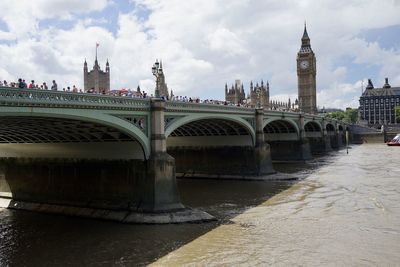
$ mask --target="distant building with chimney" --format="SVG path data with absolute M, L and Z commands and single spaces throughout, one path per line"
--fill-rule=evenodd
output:
M 375 125 L 400 124 L 400 118 L 397 116 L 395 111 L 396 107 L 400 106 L 400 87 L 392 87 L 389 83 L 388 78 L 385 78 L 385 82 L 381 88 L 374 88 L 372 81 L 368 78 L 368 84 L 361 96 L 359 101 L 360 105 L 359 108 L 360 120 L 370 125 Z

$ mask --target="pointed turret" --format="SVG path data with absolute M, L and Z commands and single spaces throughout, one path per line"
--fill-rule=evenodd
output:
M 88 72 L 88 68 L 86 59 L 85 57 L 84 66 L 84 72 L 87 73 Z
M 110 71 L 109 62 L 107 58 L 106 67 L 106 72 L 109 72 Z
M 309 40 L 310 39 L 307 32 L 306 25 L 306 21 L 304 24 L 304 30 L 302 38 L 302 40 L 304 40 L 308 39 Z
M 300 52 L 311 52 L 310 38 L 309 37 L 307 31 L 306 24 L 304 24 L 304 30 L 303 35 L 301 39 L 302 44 L 301 47 Z

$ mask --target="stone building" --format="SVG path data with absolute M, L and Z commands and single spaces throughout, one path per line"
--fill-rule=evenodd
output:
M 247 104 L 252 107 L 256 107 L 258 103 L 258 93 L 260 98 L 259 100 L 262 107 L 267 108 L 269 107 L 269 82 L 265 86 L 262 80 L 260 85 L 258 82 L 255 86 L 251 80 L 250 85 L 250 91 L 246 98 L 246 96 L 243 83 L 239 80 L 235 80 L 235 85 L 234 83 L 229 90 L 227 84 L 225 84 L 225 100 L 233 104 Z
M 97 56 L 97 51 L 94 65 L 92 70 L 88 72 L 88 68 L 87 63 L 85 58 L 84 67 L 84 88 L 85 92 L 90 91 L 92 91 L 96 93 L 108 93 L 110 90 L 110 68 L 108 59 L 106 63 L 106 67 L 105 71 L 101 70 L 101 69 L 98 63 Z
M 252 107 L 257 107 L 259 100 L 260 105 L 264 108 L 268 109 L 270 106 L 269 101 L 270 103 L 269 96 L 269 85 L 268 80 L 266 86 L 264 84 L 263 80 L 261 80 L 261 84 L 256 83 L 255 87 L 252 82 L 251 80 L 250 87 L 250 95 L 249 93 L 250 105 Z M 259 95 L 259 99 L 258 98 Z
M 243 82 L 242 84 L 241 80 L 235 80 L 235 84 L 231 86 L 231 87 L 229 90 L 227 84 L 225 84 L 225 100 L 228 102 L 235 104 L 243 103 L 245 100 L 246 99 L 244 89 Z
M 395 111 L 395 107 L 400 106 L 400 87 L 391 87 L 389 83 L 388 78 L 385 78 L 385 82 L 382 88 L 374 88 L 372 81 L 369 78 L 368 83 L 366 88 L 362 94 L 359 101 L 360 105 L 359 109 L 360 119 L 362 122 L 366 123 L 371 126 L 375 125 L 400 124 L 400 118 L 397 118 Z
M 298 87 L 298 92 L 299 108 L 301 112 L 315 114 L 317 113 L 316 90 L 316 58 L 314 53 L 311 48 L 310 39 L 307 32 L 306 25 L 304 27 L 304 32 L 301 41 L 302 42 L 301 47 L 297 55 L 297 65 Z

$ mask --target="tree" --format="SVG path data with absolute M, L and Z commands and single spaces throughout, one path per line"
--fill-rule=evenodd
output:
M 343 121 L 347 123 L 356 123 L 358 118 L 358 109 L 347 108 L 346 111 L 331 112 L 326 115 L 328 117 Z
M 396 120 L 399 124 L 400 122 L 400 106 L 398 106 L 395 108 L 396 116 Z

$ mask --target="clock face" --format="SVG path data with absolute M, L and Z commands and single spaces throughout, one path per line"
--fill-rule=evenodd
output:
M 304 60 L 300 62 L 300 68 L 305 69 L 307 69 L 309 66 L 309 62 L 306 60 Z

